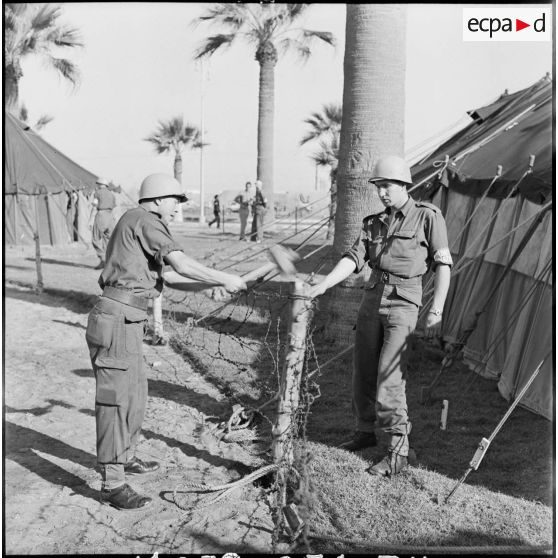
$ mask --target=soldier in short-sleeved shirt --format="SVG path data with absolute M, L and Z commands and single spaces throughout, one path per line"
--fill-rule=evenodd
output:
M 109 183 L 107 179 L 100 178 L 96 181 L 99 186 L 94 195 L 92 203 L 96 212 L 92 227 L 92 245 L 101 261 L 95 269 L 102 269 L 104 265 L 107 245 L 110 237 L 114 228 L 114 220 L 112 211 L 116 205 L 116 200 L 114 194 L 107 188 Z
M 168 227 L 156 213 L 151 212 L 140 206 L 126 212 L 119 221 L 107 247 L 107 258 L 105 267 L 99 279 L 99 284 L 102 288 L 109 286 L 125 289 L 136 295 L 151 299 L 159 296 L 163 287 L 162 272 L 165 256 L 175 250 L 182 251 L 182 247 L 173 239 Z
M 356 327 L 352 384 L 353 404 L 356 426 L 354 436 L 339 447 L 352 451 L 376 445 L 375 426 L 379 426 L 389 437 L 387 457 L 367 469 L 372 475 L 391 476 L 403 470 L 408 464 L 410 424 L 408 416 L 406 394 L 407 368 L 406 364 L 408 340 L 417 323 L 419 308 L 422 304 L 422 276 L 431 268 L 435 274 L 434 298 L 426 320 L 426 329 L 433 333 L 440 325 L 442 311 L 449 285 L 449 272 L 452 264 L 444 218 L 439 209 L 432 204 L 416 201 L 407 194 L 406 186 L 412 184 L 409 167 L 403 159 L 391 155 L 378 161 L 371 183 L 375 183 L 385 209 L 364 218 L 361 233 L 331 272 L 311 291 L 310 296 L 317 296 L 348 277 L 352 272 L 359 273 L 367 263 L 372 269 L 358 314 Z
M 151 503 L 151 498 L 138 494 L 125 482 L 126 476 L 153 472 L 159 468 L 159 463 L 138 459 L 135 452 L 145 413 L 147 398 L 147 380 L 142 351 L 143 332 L 147 319 L 148 299 L 157 299 L 163 288 L 163 266 L 167 262 L 179 277 L 192 278 L 208 285 L 223 285 L 230 293 L 246 287 L 240 277 L 209 268 L 186 256 L 181 247 L 172 237 L 168 226 L 178 209 L 178 204 L 187 201 L 181 186 L 172 176 L 156 173 L 145 178 L 140 189 L 140 206 L 129 210 L 122 216 L 116 226 L 106 249 L 106 264 L 98 281 L 103 293 L 89 314 L 86 337 L 96 382 L 95 407 L 97 446 L 97 458 L 102 474 L 101 500 L 119 509 L 130 510 L 143 508 Z
M 384 271 L 405 279 L 421 277 L 430 269 L 439 264 L 452 265 L 452 259 L 448 246 L 447 231 L 444 219 L 439 208 L 432 204 L 415 200 L 410 196 L 403 207 L 395 211 L 390 208 L 364 218 L 360 237 L 355 242 L 352 248 L 343 255 L 356 261 L 355 273 L 359 273 L 366 263 L 374 270 Z M 421 282 L 407 284 L 400 282 L 395 286 L 400 295 L 418 305 L 422 306 L 422 293 Z M 367 286 L 371 288 L 378 275 L 372 272 Z

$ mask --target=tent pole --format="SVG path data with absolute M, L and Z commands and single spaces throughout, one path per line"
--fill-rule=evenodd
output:
M 44 285 L 42 271 L 41 256 L 40 243 L 39 224 L 39 220 L 37 198 L 35 200 L 35 215 L 36 219 L 34 236 L 35 246 L 35 260 L 37 276 L 37 283 L 36 290 L 39 294 L 43 292 Z

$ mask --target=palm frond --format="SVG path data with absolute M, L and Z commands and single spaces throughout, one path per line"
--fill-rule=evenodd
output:
M 80 73 L 78 67 L 74 63 L 67 59 L 62 58 L 58 58 L 51 55 L 46 55 L 46 57 L 48 64 L 58 71 L 62 76 L 69 81 L 76 87 L 79 83 L 80 77 Z
M 309 6 L 308 4 L 286 4 L 286 7 L 288 11 L 290 19 L 292 21 L 299 17 Z
M 235 32 L 248 23 L 249 17 L 249 12 L 244 4 L 232 3 L 215 3 L 203 14 L 192 21 L 193 25 L 196 26 L 200 23 L 205 22 L 215 25 L 221 25 L 228 28 L 233 32 Z
M 26 123 L 28 120 L 28 111 L 25 105 L 22 103 L 19 108 L 19 110 L 18 117 L 21 121 Z
M 318 39 L 332 46 L 335 46 L 336 42 L 334 35 L 330 32 L 324 31 L 318 31 L 305 29 L 302 31 L 303 39 L 308 40 Z
M 213 35 L 205 39 L 203 43 L 196 50 L 194 54 L 194 59 L 199 59 L 205 56 L 212 56 L 219 48 L 226 48 L 230 47 L 237 35 L 231 32 L 230 34 L 221 34 Z
M 37 33 L 48 29 L 56 25 L 57 21 L 61 14 L 61 10 L 60 6 L 49 4 L 44 4 L 37 7 L 30 19 L 30 27 Z
M 320 150 L 312 154 L 311 158 L 317 165 L 322 166 L 327 166 L 336 167 L 338 162 L 338 148 L 335 148 L 332 142 L 323 141 L 319 144 L 320 146 Z
M 153 144 L 157 153 L 162 154 L 168 152 L 170 148 L 170 143 L 164 142 L 159 136 L 153 135 L 145 138 L 143 140 Z
M 41 115 L 37 121 L 34 127 L 36 130 L 40 130 L 44 128 L 47 124 L 53 121 L 54 117 L 50 115 Z
M 328 141 L 334 142 L 338 145 L 342 119 L 342 108 L 340 104 L 330 103 L 323 106 L 322 112 L 315 112 L 303 121 L 310 126 L 310 130 L 306 134 L 301 141 L 299 145 L 303 145 L 308 142 L 322 137 L 328 135 Z
M 84 46 L 80 32 L 76 29 L 67 27 L 59 27 L 51 30 L 44 38 L 44 42 L 48 44 L 52 44 L 58 47 L 73 48 Z
M 154 145 L 158 154 L 166 153 L 171 150 L 176 153 L 180 153 L 184 147 L 196 148 L 201 134 L 199 130 L 196 126 L 189 123 L 184 123 L 182 116 L 176 116 L 166 120 L 159 120 L 156 132 L 143 139 Z

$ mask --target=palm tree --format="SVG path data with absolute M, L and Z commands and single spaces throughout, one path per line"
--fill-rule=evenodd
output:
M 404 141 L 406 6 L 401 4 L 347 4 L 346 39 L 342 120 L 337 178 L 337 208 L 335 220 L 334 252 L 336 258 L 349 249 L 360 233 L 363 217 L 383 207 L 375 191 L 367 181 L 378 158 L 386 154 L 404 155 Z M 357 308 L 362 295 L 360 289 L 352 288 L 362 281 L 362 273 L 360 278 L 350 278 L 332 291 L 328 309 L 330 318 L 329 333 L 341 342 L 351 342 L 353 326 Z
M 319 140 L 319 149 L 310 156 L 317 166 L 329 167 L 330 171 L 330 190 L 331 198 L 329 211 L 330 217 L 327 234 L 328 239 L 333 236 L 334 228 L 334 219 L 336 207 L 336 173 L 338 165 L 339 145 L 340 133 L 342 118 L 342 108 L 340 104 L 325 104 L 320 112 L 315 112 L 308 118 L 304 122 L 310 125 L 310 129 L 301 141 L 300 145 Z
M 79 79 L 79 72 L 74 63 L 67 59 L 56 56 L 56 50 L 61 49 L 70 49 L 83 46 L 78 30 L 61 24 L 59 20 L 62 12 L 61 7 L 51 4 L 6 3 L 4 7 L 4 65 L 5 105 L 8 110 L 15 113 L 18 109 L 19 99 L 19 82 L 23 74 L 21 61 L 28 56 L 40 56 L 64 78 L 76 86 Z
M 29 118 L 28 111 L 24 103 L 22 103 L 19 108 L 18 118 L 24 123 L 31 127 L 36 131 L 40 131 L 49 123 L 55 118 L 50 115 L 41 115 L 34 124 L 29 123 Z
M 214 3 L 205 14 L 196 19 L 194 23 L 206 22 L 218 25 L 227 32 L 208 36 L 194 54 L 196 59 L 212 55 L 220 48 L 230 47 L 236 39 L 241 38 L 254 48 L 256 60 L 260 67 L 257 154 L 257 178 L 262 181 L 264 194 L 269 203 L 269 207 L 273 209 L 273 151 L 274 129 L 274 82 L 275 66 L 280 56 L 288 51 L 295 51 L 305 61 L 311 54 L 310 47 L 317 39 L 333 46 L 334 38 L 330 32 L 316 31 L 294 26 L 306 10 L 309 4 L 287 4 L 270 2 L 250 3 Z
M 181 116 L 177 116 L 165 121 L 160 121 L 155 132 L 144 140 L 153 144 L 157 153 L 162 154 L 170 153 L 174 154 L 174 162 L 173 166 L 174 176 L 182 185 L 182 174 L 183 170 L 182 157 L 182 152 L 185 147 L 189 147 L 193 149 L 202 147 L 200 130 L 194 125 L 185 122 Z M 182 211 L 182 207 L 180 204 L 176 221 L 183 221 Z

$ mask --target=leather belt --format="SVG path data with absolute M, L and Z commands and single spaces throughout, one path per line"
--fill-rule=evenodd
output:
M 102 296 L 128 305 L 143 310 L 148 310 L 148 299 L 140 296 L 135 295 L 128 291 L 110 286 L 106 286 L 103 291 Z
M 372 272 L 369 279 L 369 283 L 378 284 L 376 283 L 390 284 L 394 285 L 399 284 L 415 285 L 422 284 L 422 277 L 420 276 L 415 277 L 411 278 L 407 278 L 401 277 L 375 267 L 372 267 Z

